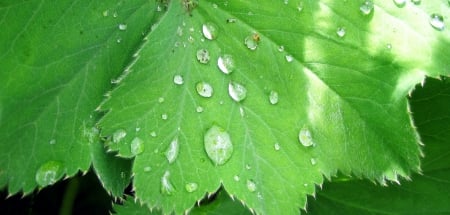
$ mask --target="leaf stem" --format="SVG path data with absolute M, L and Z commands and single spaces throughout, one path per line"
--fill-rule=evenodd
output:
M 61 215 L 71 215 L 75 199 L 77 195 L 79 186 L 79 179 L 78 177 L 74 177 L 68 182 L 67 187 L 62 200 L 61 207 L 59 213 Z

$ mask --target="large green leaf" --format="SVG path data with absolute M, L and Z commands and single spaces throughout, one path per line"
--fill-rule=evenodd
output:
M 425 2 L 417 5 L 408 1 L 403 5 L 396 5 L 390 0 L 376 2 L 375 7 L 362 1 L 329 1 L 260 1 L 256 2 L 234 1 L 200 1 L 195 9 L 195 1 L 170 2 L 162 19 L 147 36 L 148 40 L 135 54 L 139 57 L 118 81 L 118 86 L 100 108 L 107 112 L 99 124 L 110 148 L 125 157 L 135 157 L 133 169 L 136 198 L 152 207 L 160 207 L 166 212 L 174 211 L 180 213 L 188 209 L 206 193 L 214 192 L 222 185 L 227 191 L 258 213 L 273 214 L 283 211 L 293 215 L 306 206 L 306 195 L 314 193 L 314 185 L 322 183 L 321 173 L 329 177 L 339 171 L 385 183 L 385 179 L 397 181 L 398 175 L 408 177 L 411 171 L 419 171 L 419 139 L 408 114 L 406 95 L 427 75 L 448 74 L 450 35 L 448 30 L 430 26 L 430 14 L 449 14 L 449 8 L 446 1 Z M 235 69 L 229 74 L 217 63 L 231 55 Z
M 110 80 L 122 72 L 134 50 L 129 48 L 139 45 L 143 37 L 141 33 L 145 33 L 151 26 L 151 20 L 157 17 L 153 12 L 156 5 L 147 1 L 135 1 L 131 3 L 119 1 L 98 2 L 84 1 L 57 1 L 33 0 L 31 1 L 1 1 L 0 7 L 0 65 L 0 187 L 7 185 L 11 194 L 21 190 L 25 193 L 32 191 L 37 185 L 46 186 L 53 183 L 64 175 L 74 175 L 78 170 L 87 171 L 90 164 L 89 142 L 86 137 L 95 123 L 92 114 L 102 99 L 104 93 L 111 87 Z M 120 30 L 118 25 L 127 24 L 127 31 Z M 140 20 L 149 20 L 149 22 L 140 22 Z

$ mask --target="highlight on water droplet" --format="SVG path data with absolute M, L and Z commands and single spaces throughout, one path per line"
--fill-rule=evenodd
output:
M 298 136 L 301 144 L 306 147 L 312 146 L 314 143 L 312 139 L 312 136 L 310 130 L 307 128 L 305 127 L 301 129 Z
M 277 48 L 279 52 L 283 52 L 285 48 L 284 47 L 283 45 L 279 45 L 281 46 L 277 46 L 279 47 Z
M 254 181 L 252 180 L 247 180 L 246 185 L 247 185 L 247 189 L 251 192 L 255 192 L 257 188 L 257 187 Z
M 57 161 L 48 161 L 40 166 L 36 173 L 35 178 L 36 181 L 39 186 L 44 187 L 50 185 L 51 185 L 57 182 L 57 180 L 61 178 L 63 174 L 63 165 L 61 162 Z
M 286 55 L 285 58 L 287 62 L 292 62 L 293 60 L 294 59 L 292 55 Z
M 207 130 L 204 136 L 204 144 L 205 150 L 208 156 L 213 163 L 217 166 L 223 165 L 231 158 L 233 151 L 233 145 L 230 136 L 227 131 L 220 127 L 215 125 L 214 125 L 209 129 Z
M 118 26 L 119 30 L 124 31 L 127 29 L 127 25 L 125 24 L 119 24 Z
M 116 130 L 113 134 L 113 135 L 112 139 L 114 143 L 118 143 L 127 135 L 126 131 L 122 129 L 120 129 Z
M 342 37 L 341 38 L 345 36 L 346 32 L 345 28 L 343 27 L 339 27 L 336 32 L 336 35 L 337 33 L 338 37 Z
M 277 92 L 273 90 L 271 92 L 270 90 L 269 99 L 270 104 L 274 105 L 278 103 L 279 97 L 278 92 Z
M 441 31 L 445 29 L 444 17 L 443 16 L 439 14 L 434 13 L 430 16 L 430 20 L 429 22 L 432 27 L 437 30 Z
M 138 137 L 135 137 L 132 141 L 130 145 L 130 148 L 131 152 L 134 156 L 137 155 L 141 154 L 144 150 L 144 144 L 143 140 Z
M 164 194 L 170 195 L 175 192 L 175 189 L 173 185 L 170 180 L 170 173 L 167 169 L 161 179 L 161 193 Z
M 281 148 L 279 143 L 275 143 L 274 145 L 274 149 L 277 151 L 279 151 Z
M 248 36 L 244 39 L 244 43 L 248 49 L 252 50 L 256 50 L 258 46 L 260 39 L 260 38 L 259 34 L 255 33 L 251 34 L 253 35 Z
M 166 120 L 168 119 L 168 115 L 165 113 L 164 112 L 161 116 L 161 119 Z
M 232 56 L 230 55 L 225 54 L 225 55 L 220 56 L 218 59 L 217 65 L 221 72 L 222 72 L 225 74 L 230 74 L 235 68 L 235 66 L 234 61 Z
M 173 82 L 177 85 L 182 85 L 184 82 L 184 80 L 182 76 L 180 75 L 175 75 L 173 78 Z
M 198 188 L 198 184 L 194 182 L 189 182 L 191 183 L 187 183 L 185 186 L 186 191 L 190 193 L 195 192 Z
M 363 2 L 360 7 L 360 11 L 363 15 L 367 15 L 371 14 L 374 9 L 374 5 L 372 0 L 367 0 Z
M 218 34 L 218 27 L 214 24 L 209 22 L 204 24 L 203 23 L 202 29 L 203 35 L 206 39 L 211 40 L 217 38 Z
M 404 7 L 406 4 L 406 0 L 393 0 L 395 5 L 400 8 Z
M 211 85 L 209 83 L 203 82 L 198 82 L 196 85 L 196 90 L 199 95 L 206 98 L 212 97 L 213 93 L 213 89 Z
M 247 89 L 242 85 L 236 82 L 230 82 L 228 86 L 228 89 L 229 95 L 234 101 L 239 102 L 245 99 L 247 95 Z
M 207 64 L 209 61 L 210 60 L 210 56 L 208 50 L 204 49 L 201 49 L 197 51 L 196 56 L 198 61 L 203 64 Z
M 178 137 L 175 137 L 171 142 L 168 148 L 165 153 L 166 159 L 168 160 L 169 164 L 172 164 L 176 159 L 178 155 L 179 151 L 179 146 Z

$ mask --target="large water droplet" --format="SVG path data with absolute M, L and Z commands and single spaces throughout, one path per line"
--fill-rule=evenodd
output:
M 176 159 L 178 155 L 179 151 L 179 146 L 178 137 L 175 137 L 171 142 L 168 148 L 165 153 L 165 155 L 170 165 L 171 164 L 172 164 Z
M 233 145 L 231 141 L 230 137 L 227 131 L 220 127 L 215 125 L 214 125 L 204 134 L 204 144 L 205 150 L 208 156 L 215 165 L 222 165 L 226 163 L 231 157 L 233 152 Z
M 235 66 L 233 58 L 231 55 L 226 55 L 226 54 L 224 55 L 219 57 L 218 60 L 217 64 L 220 70 L 225 74 L 230 74 L 235 68 Z
M 256 190 L 257 188 L 255 182 L 251 180 L 247 180 L 246 185 L 247 185 L 247 189 L 251 192 L 257 191 Z
M 406 5 L 406 0 L 393 0 L 395 5 L 398 7 L 402 8 L 403 7 Z
M 203 34 L 206 39 L 212 40 L 216 38 L 217 38 L 218 32 L 218 28 L 215 24 L 211 23 L 205 23 L 204 25 L 203 23 L 202 30 Z
M 175 75 L 173 78 L 173 82 L 177 85 L 182 85 L 184 82 L 183 77 L 180 75 Z
M 433 13 L 430 17 L 430 22 L 431 26 L 437 30 L 441 31 L 445 29 L 445 25 L 443 16 L 439 14 Z
M 40 166 L 36 173 L 35 178 L 36 181 L 39 186 L 44 187 L 56 183 L 59 178 L 63 175 L 63 166 L 61 162 L 55 161 L 49 161 Z
M 274 105 L 278 103 L 278 101 L 279 97 L 278 92 L 272 90 L 271 92 L 270 90 L 269 98 L 269 102 Z
M 245 99 L 247 95 L 247 89 L 242 85 L 238 83 L 234 82 L 230 82 L 228 87 L 228 91 L 230 96 L 234 101 L 239 102 Z
M 336 32 L 337 35 L 342 38 L 343 37 L 344 37 L 346 33 L 345 28 L 341 27 L 339 27 Z
M 137 155 L 142 153 L 144 150 L 144 144 L 143 140 L 138 137 L 135 137 L 132 141 L 130 145 L 131 152 L 133 155 Z
M 190 193 L 195 192 L 198 188 L 198 184 L 193 182 L 189 183 L 188 182 L 185 186 L 186 191 Z
M 116 130 L 113 134 L 113 135 L 112 139 L 114 143 L 118 143 L 127 135 L 126 131 L 122 129 L 120 129 Z
M 258 34 L 257 33 L 253 33 L 255 34 L 246 37 L 244 41 L 244 43 L 248 49 L 252 50 L 256 50 L 258 46 L 258 44 L 260 40 L 260 38 Z
M 197 51 L 196 56 L 198 61 L 203 64 L 207 64 L 209 62 L 210 58 L 209 52 L 205 49 L 201 49 Z
M 170 180 L 170 173 L 167 169 L 161 179 L 161 193 L 164 194 L 171 195 L 174 191 L 175 193 L 175 189 L 173 185 Z
M 374 8 L 374 5 L 372 0 L 367 0 L 361 4 L 360 9 L 360 10 L 363 15 L 367 15 L 371 14 Z
M 310 130 L 307 128 L 302 128 L 299 133 L 299 140 L 302 145 L 308 147 L 313 145 L 314 143 L 312 139 L 312 136 Z
M 127 29 L 127 25 L 125 24 L 119 24 L 118 28 L 120 29 L 118 30 L 125 31 Z
M 208 98 L 212 96 L 213 94 L 213 90 L 212 86 L 208 83 L 204 82 L 200 82 L 196 84 L 196 90 L 199 95 L 203 97 Z

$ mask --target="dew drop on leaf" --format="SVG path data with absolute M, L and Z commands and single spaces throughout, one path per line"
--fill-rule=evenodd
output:
M 175 193 L 175 189 L 173 185 L 170 180 L 170 173 L 167 169 L 164 174 L 161 178 L 161 193 L 164 194 L 171 195 L 174 191 Z
M 411 0 L 412 3 L 416 5 L 420 5 L 421 4 L 421 0 Z
M 196 85 L 196 90 L 199 95 L 203 97 L 208 98 L 212 96 L 213 94 L 213 90 L 212 86 L 208 83 L 204 82 L 198 82 Z
M 252 50 L 252 51 L 257 49 L 259 41 L 259 37 L 258 34 L 255 33 L 255 34 L 248 36 L 244 39 L 244 43 L 248 49 Z
M 306 128 L 302 128 L 299 133 L 299 140 L 302 145 L 308 147 L 313 145 L 314 143 L 312 139 L 312 136 L 310 130 Z
M 202 29 L 203 35 L 206 39 L 211 40 L 217 38 L 218 32 L 218 27 L 214 24 L 209 22 L 204 24 L 203 23 Z
M 179 146 L 178 137 L 175 137 L 171 142 L 168 148 L 165 153 L 165 155 L 170 165 L 171 164 L 172 164 L 176 159 L 178 155 L 179 151 Z
M 233 178 L 236 182 L 240 181 L 240 177 L 237 175 L 236 174 Z
M 198 188 L 198 184 L 193 182 L 189 183 L 188 182 L 185 186 L 186 191 L 190 193 L 195 192 Z
M 236 82 L 230 82 L 228 88 L 229 95 L 234 101 L 239 102 L 245 99 L 247 95 L 247 89 L 242 85 Z
M 406 4 L 406 0 L 393 0 L 395 5 L 400 8 L 404 7 Z
M 120 129 L 116 130 L 113 134 L 113 135 L 112 139 L 114 143 L 118 143 L 127 135 L 126 131 L 122 129 Z
M 204 49 L 201 49 L 197 51 L 196 56 L 198 61 L 203 64 L 207 64 L 209 61 L 210 60 L 210 56 L 208 50 Z
M 283 52 L 284 50 L 285 49 L 283 45 L 279 46 L 278 45 L 278 50 L 279 52 Z
M 141 154 L 144 150 L 144 145 L 143 140 L 138 137 L 135 137 L 132 141 L 130 145 L 130 149 L 132 154 L 135 155 Z
M 155 137 L 157 136 L 156 132 L 154 131 L 153 130 L 150 134 L 150 136 Z
M 159 97 L 158 100 L 159 103 L 163 103 L 165 101 L 164 97 Z
M 180 75 L 175 75 L 173 79 L 174 84 L 178 85 L 182 85 L 184 82 L 184 80 L 182 76 Z
M 118 30 L 125 31 L 127 29 L 127 25 L 125 24 L 119 24 L 118 28 L 120 29 Z
M 297 6 L 297 10 L 300 12 L 302 12 L 304 8 L 303 2 L 301 1 Z
M 273 104 L 274 105 L 278 103 L 279 97 L 278 92 L 272 90 L 271 92 L 270 90 L 269 99 L 270 104 Z
M 341 38 L 345 36 L 346 33 L 345 28 L 341 27 L 339 27 L 336 32 L 336 35 L 337 33 L 338 37 L 342 37 Z
M 247 180 L 246 184 L 247 188 L 250 192 L 255 192 L 257 188 L 255 182 L 251 180 Z
M 445 29 L 445 25 L 443 16 L 435 13 L 430 16 L 430 25 L 435 29 L 441 31 Z
M 310 161 L 312 165 L 316 165 L 317 163 L 317 162 L 315 158 L 311 158 Z
M 145 166 L 147 167 L 144 167 L 144 172 L 149 172 L 153 169 L 149 166 Z
M 105 18 L 106 17 L 109 15 L 109 11 L 107 10 L 106 10 L 102 12 L 102 14 Z
M 56 144 L 56 140 L 55 139 L 51 139 L 49 142 L 50 145 L 52 145 Z
M 205 109 L 201 106 L 197 106 L 196 109 L 197 114 L 198 113 L 202 113 L 204 110 Z
M 166 120 L 168 119 L 168 115 L 165 113 L 164 112 L 161 116 L 161 119 Z
M 275 143 L 274 145 L 274 149 L 277 151 L 281 150 L 279 149 L 281 148 L 279 143 Z
M 58 179 L 62 176 L 63 172 L 63 166 L 61 162 L 57 161 L 49 161 L 40 166 L 36 173 L 35 178 L 36 181 L 39 186 L 44 187 L 56 183 Z
M 285 58 L 287 62 L 292 62 L 293 60 L 293 56 L 291 55 L 286 55 Z
M 371 14 L 374 8 L 374 4 L 373 4 L 372 0 L 367 0 L 363 2 L 360 7 L 360 11 L 363 15 L 367 15 Z
M 225 74 L 230 74 L 235 68 L 235 66 L 234 61 L 232 56 L 230 55 L 225 54 L 225 55 L 220 56 L 218 59 L 217 65 L 221 72 L 222 72 Z
M 227 131 L 220 127 L 215 125 L 214 125 L 204 134 L 204 144 L 205 150 L 208 156 L 213 163 L 217 166 L 225 164 L 231 157 L 233 152 L 233 145 L 230 137 Z

